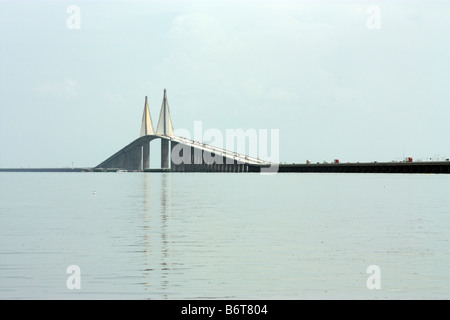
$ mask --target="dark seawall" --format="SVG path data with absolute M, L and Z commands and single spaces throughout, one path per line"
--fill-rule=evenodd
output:
M 450 174 L 450 161 L 443 161 L 441 162 L 395 162 L 351 163 L 330 163 L 308 164 L 281 164 L 277 167 L 272 167 L 273 172 L 284 173 L 324 173 L 328 172 L 333 173 L 390 173 L 413 174 Z M 88 172 L 125 171 L 127 170 L 110 170 L 95 168 L 0 168 L 0 172 Z M 191 170 L 177 172 L 225 172 L 212 170 L 212 167 L 206 166 L 197 166 L 193 165 Z M 256 173 L 261 171 L 262 166 L 248 164 L 248 172 Z M 176 170 L 164 169 L 153 169 L 144 171 L 148 172 L 167 172 Z M 228 170 L 227 172 L 242 172 L 240 171 Z M 133 170 L 135 172 L 140 170 Z
M 358 163 L 341 163 L 303 164 L 280 164 L 278 170 L 279 173 L 288 172 L 324 172 L 347 173 L 398 173 L 421 174 L 431 173 L 436 174 L 450 174 L 450 161 L 444 161 L 442 162 L 402 162 Z

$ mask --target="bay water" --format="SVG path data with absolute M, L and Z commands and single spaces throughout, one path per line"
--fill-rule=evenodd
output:
M 0 299 L 371 299 L 448 299 L 450 295 L 450 178 L 446 175 L 303 173 L 264 175 L 253 173 L 49 173 L 2 172 L 0 176 Z M 75 266 L 79 272 L 75 278 L 69 266 Z M 71 279 L 75 279 L 79 287 L 70 287 Z

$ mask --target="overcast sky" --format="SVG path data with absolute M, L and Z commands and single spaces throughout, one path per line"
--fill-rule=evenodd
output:
M 149 97 L 150 110 L 155 128 L 163 95 L 166 87 L 174 127 L 193 131 L 194 121 L 201 121 L 204 129 L 278 129 L 280 141 L 279 157 L 281 162 L 330 161 L 338 157 L 342 161 L 390 161 L 405 156 L 417 158 L 450 157 L 450 1 L 164 1 L 0 1 L 0 167 L 40 167 L 95 166 L 139 136 L 145 96 Z M 68 8 L 71 4 L 80 9 L 79 25 Z

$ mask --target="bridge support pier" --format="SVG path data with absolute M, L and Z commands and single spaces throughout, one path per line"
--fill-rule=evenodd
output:
M 184 172 L 185 170 L 185 165 L 183 162 L 177 164 L 173 162 L 173 158 L 171 157 L 182 158 L 183 158 L 184 149 L 174 151 L 179 153 L 174 155 L 173 149 L 180 143 L 173 141 L 171 141 L 170 144 L 170 157 L 171 171 L 174 172 Z
M 141 171 L 142 169 L 142 146 L 138 145 L 124 152 L 124 161 L 125 159 L 123 166 L 126 170 L 137 170 Z
M 129 170 L 131 169 L 131 155 L 130 151 L 125 151 L 124 156 L 124 166 L 123 164 L 124 169 Z
M 170 152 L 169 151 L 169 140 L 163 139 L 161 139 L 161 168 L 164 169 L 168 169 L 169 167 Z
M 134 154 L 134 161 L 136 168 L 135 166 L 134 170 L 142 171 L 143 169 L 143 157 L 142 159 L 143 151 L 143 147 L 140 145 L 136 147 L 135 148 L 133 152 Z
M 150 143 L 145 141 L 142 147 L 143 151 L 143 161 L 142 159 L 143 165 L 142 170 L 149 169 L 150 167 Z

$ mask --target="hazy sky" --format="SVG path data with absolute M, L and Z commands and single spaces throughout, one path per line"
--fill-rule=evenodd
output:
M 204 129 L 279 129 L 280 141 L 279 157 L 281 162 L 330 161 L 337 157 L 343 161 L 389 161 L 405 155 L 417 158 L 450 157 L 450 1 L 164 1 L 0 1 L 0 167 L 40 167 L 95 166 L 139 136 L 145 96 L 149 97 L 151 115 L 155 127 L 165 87 L 167 91 L 174 127 L 193 131 L 194 121 L 201 120 Z M 67 10 L 71 4 L 80 9 L 79 26 Z

